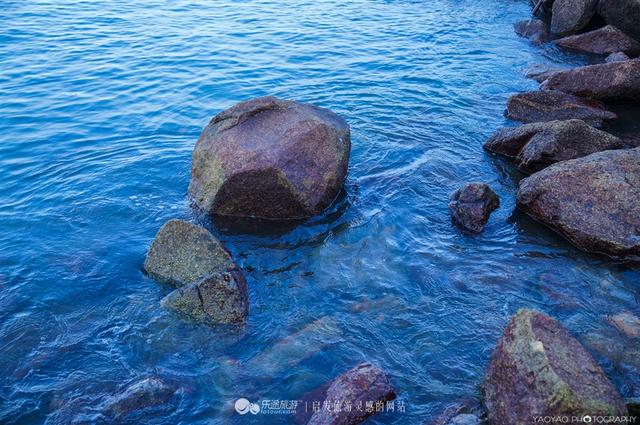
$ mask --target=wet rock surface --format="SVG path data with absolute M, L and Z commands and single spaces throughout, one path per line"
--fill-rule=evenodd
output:
M 533 173 L 557 162 L 578 158 L 600 151 L 621 148 L 625 146 L 622 140 L 615 136 L 587 125 L 583 120 L 567 120 L 527 124 L 517 127 L 502 129 L 495 134 L 484 144 L 484 148 L 490 152 L 505 156 L 516 161 L 519 169 L 526 173 Z
M 609 55 L 605 58 L 605 62 L 607 63 L 625 61 L 630 59 L 625 53 L 621 52 L 616 52 L 618 53 L 613 53 Z
M 599 152 L 579 159 L 571 160 L 555 164 L 521 181 L 517 197 L 517 206 L 536 220 L 548 226 L 566 238 L 577 247 L 588 252 L 603 254 L 613 257 L 635 259 L 640 257 L 640 148 Z
M 341 408 L 321 409 L 317 412 L 312 411 L 308 413 L 299 409 L 296 419 L 296 423 L 305 423 L 309 425 L 359 424 L 376 413 L 375 405 L 378 401 L 383 403 L 396 399 L 396 394 L 386 374 L 378 367 L 369 363 L 363 363 L 342 374 L 330 382 L 311 392 L 304 395 L 302 401 L 302 405 L 311 405 L 315 402 L 322 406 L 326 401 L 333 408 L 337 403 Z M 374 406 L 373 410 L 366 407 L 369 403 Z
M 639 22 L 640 12 L 640 0 L 604 0 L 598 2 L 597 11 L 600 16 L 608 23 L 616 27 L 637 40 L 640 40 L 640 26 Z
M 631 312 L 629 311 L 624 311 L 607 317 L 608 322 L 614 326 L 619 331 L 626 336 L 630 338 L 636 338 L 640 337 L 640 318 Z
M 514 25 L 514 29 L 517 34 L 522 37 L 526 38 L 530 40 L 534 43 L 539 44 L 544 43 L 550 40 L 551 36 L 549 33 L 546 23 L 544 21 L 536 19 L 531 20 L 526 20 L 518 22 Z
M 640 58 L 628 61 L 607 63 L 587 66 L 559 72 L 553 74 L 541 85 L 544 89 L 557 90 L 588 98 L 614 102 L 635 102 L 640 101 Z
M 640 53 L 640 42 L 637 41 L 611 25 L 606 26 L 586 33 L 563 38 L 554 41 L 558 46 L 577 51 L 589 53 L 606 55 L 619 52 L 634 56 Z
M 204 228 L 188 222 L 174 219 L 169 221 L 159 230 L 148 251 L 144 265 L 145 272 L 151 277 L 163 283 L 179 287 L 196 281 L 212 273 L 231 270 L 235 270 L 236 266 L 228 253 L 222 245 L 209 231 Z
M 274 97 L 262 97 L 237 104 L 214 117 L 201 135 L 193 152 L 189 193 L 197 207 L 209 213 L 229 217 L 252 217 L 280 220 L 305 218 L 323 211 L 337 197 L 346 177 L 351 144 L 349 126 L 345 121 L 331 111 L 311 105 L 278 99 Z
M 201 280 L 177 289 L 165 297 L 161 302 L 163 307 L 179 312 L 197 322 L 209 324 L 221 324 L 244 323 L 248 314 L 248 290 L 246 281 L 240 271 L 228 271 L 230 272 L 214 273 L 207 276 Z
M 573 34 L 586 27 L 595 14 L 596 10 L 597 0 L 555 0 L 552 7 L 551 32 L 560 35 L 568 35 Z
M 536 416 L 560 416 L 564 415 L 581 417 L 585 415 L 610 416 L 621 416 L 627 413 L 624 401 L 599 366 L 579 342 L 574 338 L 555 320 L 539 312 L 521 309 L 509 322 L 492 355 L 485 376 L 483 387 L 483 396 L 489 422 L 494 425 L 504 425 L 531 424 Z
M 453 222 L 460 227 L 465 230 L 472 233 L 477 233 L 482 232 L 492 212 L 499 207 L 499 198 L 489 186 L 483 183 L 474 182 L 466 184 L 451 195 L 449 206 Z
M 121 419 L 137 411 L 166 403 L 172 398 L 176 391 L 174 387 L 157 377 L 150 377 L 138 381 L 125 388 L 122 393 L 114 397 L 107 402 L 106 410 L 107 414 L 115 417 Z
M 481 423 L 481 407 L 479 401 L 473 399 L 469 399 L 454 403 L 446 407 L 441 413 L 425 422 L 423 425 L 475 425 Z
M 580 119 L 595 127 L 601 127 L 618 118 L 616 114 L 606 109 L 605 105 L 600 102 L 582 98 L 556 90 L 544 90 L 515 94 L 508 99 L 506 116 L 511 119 L 526 123 L 559 120 Z M 547 82 L 558 74 L 565 71 L 558 71 L 547 76 Z

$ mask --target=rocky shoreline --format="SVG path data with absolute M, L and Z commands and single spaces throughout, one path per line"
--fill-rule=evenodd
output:
M 537 44 L 553 43 L 560 48 L 601 56 L 602 63 L 566 70 L 538 72 L 531 76 L 540 82 L 540 90 L 512 95 L 507 102 L 506 117 L 524 124 L 500 129 L 483 145 L 487 152 L 507 158 L 527 176 L 520 182 L 516 198 L 517 208 L 562 236 L 582 251 L 626 261 L 640 260 L 640 147 L 606 130 L 619 118 L 610 105 L 640 104 L 640 33 L 640 3 L 636 0 L 551 0 L 539 3 L 544 18 L 516 23 L 515 32 Z M 202 133 L 193 152 L 189 194 L 195 209 L 210 218 L 288 221 L 294 223 L 323 212 L 338 196 L 347 174 L 351 145 L 349 124 L 332 112 L 313 105 L 269 97 L 244 101 L 216 115 Z M 585 348 L 554 319 L 538 311 L 520 310 L 512 317 L 489 360 L 479 400 L 460 404 L 425 422 L 442 425 L 491 423 L 495 425 L 530 424 L 535 417 L 588 416 L 623 417 L 638 410 L 636 404 L 625 405 L 623 398 Z M 150 247 L 143 268 L 148 276 L 174 289 L 161 302 L 162 306 L 190 320 L 212 326 L 245 324 L 249 313 L 249 292 L 245 276 L 222 244 L 206 228 L 181 220 L 170 220 L 160 229 Z M 343 402 L 384 403 L 397 397 L 389 377 L 377 366 L 364 362 L 301 398 L 313 402 Z M 452 194 L 449 205 L 452 222 L 469 234 L 481 233 L 501 201 L 487 184 L 471 181 Z M 294 358 L 304 359 L 323 348 L 326 342 L 314 339 L 315 333 L 341 335 L 338 325 L 329 318 L 321 318 L 261 354 L 277 361 L 283 351 L 294 350 Z M 159 404 L 175 391 L 156 377 L 132 385 L 109 409 L 119 416 L 141 404 Z M 355 424 L 364 421 L 376 411 L 323 412 L 295 417 L 297 422 L 313 424 Z M 622 312 L 607 320 L 630 338 L 640 337 L 640 320 L 630 312 Z

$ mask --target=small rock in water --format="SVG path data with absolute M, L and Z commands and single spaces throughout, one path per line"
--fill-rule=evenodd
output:
M 558 90 L 587 98 L 613 102 L 640 101 L 640 58 L 621 62 L 615 62 L 585 66 L 555 73 L 544 82 L 541 87 L 545 89 Z
M 640 40 L 640 1 L 636 0 L 602 0 L 598 2 L 597 12 L 605 21 L 605 22 L 618 28 L 622 31 L 635 39 Z
M 588 252 L 603 254 L 613 257 L 634 260 L 640 257 L 640 148 L 598 152 L 579 159 L 565 161 L 552 165 L 521 181 L 517 196 L 517 206 L 533 218 L 548 226 L 566 238 L 577 247 Z
M 532 173 L 540 170 L 556 162 L 582 157 L 595 152 L 625 147 L 622 140 L 610 134 L 592 127 L 581 120 L 574 119 L 565 121 L 553 121 L 527 124 L 517 127 L 502 129 L 491 137 L 483 146 L 488 151 L 508 157 L 515 160 L 520 170 L 527 173 Z
M 236 266 L 228 253 L 222 245 L 209 231 L 204 228 L 182 220 L 173 219 L 167 222 L 158 232 L 147 254 L 144 265 L 144 269 L 149 276 L 161 282 L 180 287 L 196 281 L 212 273 L 226 271 L 235 270 Z
M 332 408 L 327 410 L 323 409 L 316 412 L 299 411 L 296 418 L 296 422 L 311 425 L 319 425 L 358 424 L 364 421 L 369 417 L 376 413 L 375 409 L 366 409 L 367 404 L 375 405 L 379 402 L 384 403 L 396 399 L 396 394 L 385 373 L 378 367 L 369 363 L 363 363 L 342 374 L 330 382 L 307 394 L 303 397 L 302 404 L 307 403 L 310 407 L 315 402 L 322 406 L 326 402 L 334 408 L 337 404 L 341 409 Z M 347 404 L 352 408 L 346 408 Z M 361 406 L 360 410 L 355 406 Z
M 625 416 L 627 412 L 623 399 L 598 365 L 580 343 L 574 338 L 555 320 L 539 312 L 521 309 L 510 321 L 492 354 L 483 385 L 483 395 L 489 421 L 492 425 L 534 424 L 534 417 L 589 416 Z
M 520 36 L 528 39 L 537 44 L 544 43 L 550 39 L 550 35 L 548 31 L 547 26 L 544 21 L 536 19 L 531 20 L 526 20 L 518 22 L 514 26 L 515 32 Z
M 567 37 L 554 41 L 558 46 L 577 51 L 589 53 L 606 55 L 619 52 L 634 56 L 640 53 L 640 43 L 611 25 L 610 25 L 585 33 Z
M 550 75 L 562 69 L 551 69 L 543 65 L 536 65 L 529 69 L 526 74 L 525 73 L 526 78 L 532 79 L 536 81 L 541 83 L 547 79 Z
M 230 272 L 214 273 L 201 280 L 175 290 L 164 298 L 160 303 L 166 308 L 177 311 L 200 323 L 212 324 L 220 324 L 243 323 L 248 315 L 248 293 L 247 284 L 241 272 L 237 271 L 228 271 Z
M 425 422 L 423 425 L 475 425 L 480 423 L 479 412 L 479 401 L 472 399 L 468 399 L 450 405 L 441 412 L 441 413 Z
M 122 394 L 115 396 L 107 404 L 106 411 L 110 414 L 120 418 L 142 409 L 160 405 L 169 401 L 174 395 L 176 390 L 171 386 L 158 377 L 149 377 L 136 382 L 125 388 Z
M 335 113 L 313 105 L 278 99 L 274 97 L 262 97 L 240 103 L 216 115 L 202 133 L 193 151 L 189 193 L 198 207 L 208 213 L 225 217 L 254 218 L 277 220 L 289 220 L 302 219 L 320 213 L 334 201 L 343 185 L 347 172 L 351 146 L 349 125 Z
M 608 316 L 608 321 L 614 326 L 622 333 L 629 337 L 634 338 L 640 337 L 640 318 L 639 318 L 631 312 L 627 311 L 624 311 L 612 316 Z
M 470 232 L 477 233 L 482 232 L 492 212 L 499 207 L 499 198 L 489 186 L 483 183 L 472 182 L 466 184 L 461 188 L 455 191 L 451 196 L 449 207 L 454 223 L 466 230 Z
M 544 90 L 515 94 L 508 99 L 506 116 L 511 119 L 526 123 L 559 120 L 580 119 L 595 127 L 601 127 L 610 121 L 617 119 L 617 115 L 607 109 L 601 102 L 585 99 L 556 90 Z M 547 77 L 548 81 L 563 70 L 551 74 Z
M 609 55 L 605 58 L 605 62 L 608 63 L 614 62 L 618 62 L 630 60 L 630 59 L 625 53 L 621 52 L 616 52 L 618 53 L 613 53 Z
M 596 10 L 597 0 L 556 0 L 553 5 L 552 9 L 551 32 L 560 35 L 567 35 L 574 34 L 585 27 L 595 15 Z
M 451 419 L 451 421 L 446 425 L 480 425 L 480 419 L 477 415 L 471 414 L 460 414 Z

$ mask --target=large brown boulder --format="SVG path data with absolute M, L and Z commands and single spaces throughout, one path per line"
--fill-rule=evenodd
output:
M 627 413 L 624 401 L 599 366 L 579 342 L 574 338 L 555 320 L 539 312 L 521 309 L 510 321 L 492 354 L 483 385 L 483 398 L 491 425 L 529 425 L 535 422 L 535 418 L 546 417 L 621 416 Z
M 147 253 L 144 265 L 145 272 L 151 277 L 161 282 L 175 286 L 180 287 L 199 280 L 206 276 L 216 272 L 224 272 L 237 269 L 237 267 L 224 247 L 207 229 L 182 220 L 172 219 L 163 225 L 158 232 Z
M 483 146 L 487 151 L 508 157 L 516 161 L 519 169 L 526 173 L 533 173 L 557 162 L 578 158 L 601 151 L 621 148 L 625 146 L 621 139 L 608 133 L 592 127 L 581 120 L 574 120 L 544 122 L 527 124 L 517 127 L 504 128 L 492 136 Z
M 574 34 L 585 27 L 590 21 L 596 13 L 596 6 L 599 0 L 556 0 L 552 7 L 551 32 L 560 35 L 567 35 Z
M 640 102 L 640 59 L 621 62 L 615 62 L 586 66 L 554 73 L 542 84 L 542 88 L 561 91 L 588 98 L 617 102 Z
M 350 132 L 348 124 L 333 112 L 311 105 L 269 97 L 263 97 L 240 103 L 216 115 L 202 133 L 193 152 L 189 193 L 197 207 L 209 213 L 229 217 L 252 217 L 270 219 L 300 219 L 322 212 L 337 196 L 345 180 L 350 152 Z
M 521 181 L 517 196 L 517 204 L 519 208 L 535 219 L 555 230 L 579 248 L 588 252 L 599 253 L 614 257 L 640 258 L 640 148 L 598 152 L 582 158 L 557 163 Z
M 378 367 L 369 363 L 363 363 L 342 374 L 330 382 L 303 396 L 303 404 L 312 405 L 318 402 L 322 407 L 326 404 L 329 408 L 322 408 L 315 412 L 300 411 L 295 418 L 296 423 L 305 423 L 309 425 L 355 425 L 362 422 L 379 411 L 376 407 L 377 402 L 386 408 L 384 403 L 396 399 L 396 394 L 386 374 Z
M 543 90 L 521 93 L 511 96 L 507 102 L 506 116 L 511 119 L 527 123 L 574 119 L 580 119 L 595 127 L 601 127 L 613 120 L 617 119 L 617 115 L 609 110 L 600 102 L 582 98 L 556 90 Z M 546 78 L 552 78 L 559 72 L 555 72 Z
M 640 0 L 600 0 L 597 9 L 598 14 L 603 17 L 606 22 L 618 28 L 638 40 L 640 40 Z
M 607 24 L 607 26 L 585 33 L 567 37 L 553 41 L 557 45 L 564 48 L 582 52 L 606 55 L 619 52 L 634 56 L 640 53 L 640 43 L 613 26 Z

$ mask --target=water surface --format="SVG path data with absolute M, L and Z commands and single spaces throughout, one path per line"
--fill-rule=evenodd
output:
M 622 337 L 603 318 L 626 309 L 640 315 L 638 271 L 580 252 L 513 209 L 519 175 L 510 164 L 486 155 L 480 145 L 494 130 L 509 123 L 502 116 L 508 95 L 537 87 L 522 76 L 533 63 L 581 64 L 588 59 L 533 46 L 513 34 L 512 23 L 528 17 L 530 6 L 526 0 L 341 1 L 271 0 L 196 2 L 179 1 L 105 2 L 3 1 L 0 5 L 0 313 L 0 422 L 12 424 L 106 422 L 100 407 L 127 383 L 155 374 L 182 388 L 167 406 L 147 411 L 147 423 L 289 423 L 291 417 L 239 416 L 229 411 L 229 403 L 242 395 L 252 400 L 296 398 L 363 360 L 375 361 L 388 371 L 406 408 L 406 414 L 388 413 L 372 419 L 371 424 L 418 424 L 457 399 L 477 396 L 485 364 L 510 315 L 523 306 L 537 308 L 557 318 L 589 348 L 624 396 L 640 395 L 639 367 L 620 352 L 638 347 Z M 246 328 L 234 333 L 186 323 L 160 307 L 159 300 L 171 290 L 145 277 L 141 270 L 145 253 L 158 228 L 169 218 L 193 219 L 186 195 L 189 179 L 190 154 L 201 130 L 213 115 L 239 101 L 266 94 L 310 102 L 339 112 L 352 126 L 353 150 L 345 196 L 325 214 L 283 234 L 250 235 L 215 231 L 245 271 L 250 285 L 250 316 Z M 451 225 L 447 207 L 449 194 L 466 181 L 486 181 L 500 194 L 502 204 L 481 236 L 466 236 Z M 279 359 L 271 354 L 275 343 L 324 316 L 336 322 L 341 338 L 330 332 L 302 358 Z

